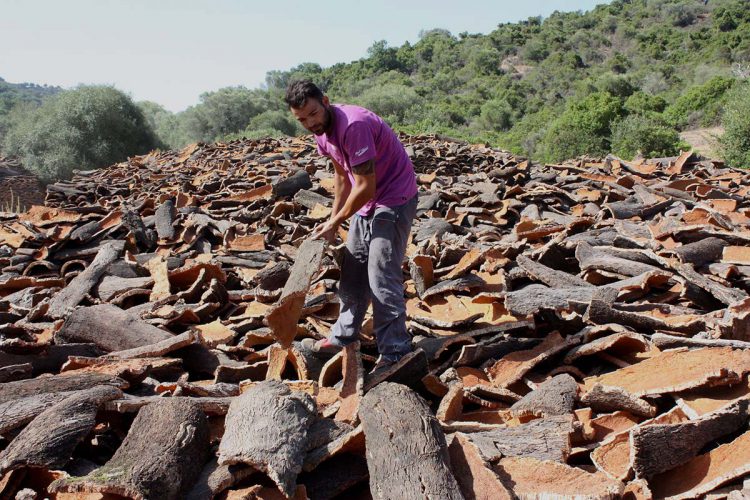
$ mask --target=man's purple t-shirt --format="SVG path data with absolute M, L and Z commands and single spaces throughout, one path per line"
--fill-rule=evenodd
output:
M 375 164 L 376 192 L 374 198 L 364 205 L 357 213 L 363 216 L 368 216 L 378 207 L 394 207 L 404 204 L 417 194 L 416 176 L 412 162 L 394 131 L 376 114 L 362 107 L 351 105 L 331 105 L 333 124 L 332 130 L 328 133 L 315 137 L 320 154 L 331 158 L 343 167 L 352 185 L 354 185 L 354 178 L 351 167 L 361 164 L 374 158 Z

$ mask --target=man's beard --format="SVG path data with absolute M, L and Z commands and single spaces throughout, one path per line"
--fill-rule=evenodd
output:
M 329 106 L 324 106 L 324 120 L 320 130 L 316 131 L 313 131 L 314 134 L 319 136 L 327 133 L 331 127 L 332 119 L 332 113 Z

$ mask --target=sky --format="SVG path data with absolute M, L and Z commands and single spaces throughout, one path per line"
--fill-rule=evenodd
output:
M 442 28 L 454 33 L 490 33 L 499 23 L 514 22 L 538 15 L 546 16 L 555 11 L 589 10 L 606 0 L 329 0 L 307 1 L 285 0 L 0 0 L 0 77 L 12 83 L 28 82 L 69 87 L 79 84 L 110 84 L 128 93 L 136 100 L 151 100 L 176 113 L 199 102 L 200 93 L 230 86 L 257 87 L 263 83 L 266 71 L 287 70 L 303 62 L 315 62 L 324 67 L 363 58 L 374 41 L 386 40 L 389 46 L 400 46 L 406 41 L 416 43 L 421 30 Z

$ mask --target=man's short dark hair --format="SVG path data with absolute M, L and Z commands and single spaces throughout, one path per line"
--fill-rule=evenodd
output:
M 322 102 L 324 94 L 311 80 L 297 80 L 289 83 L 286 90 L 285 101 L 289 107 L 297 109 L 303 107 L 307 98 L 312 98 Z

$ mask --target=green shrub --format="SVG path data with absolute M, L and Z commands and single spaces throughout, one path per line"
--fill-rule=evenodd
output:
M 364 91 L 361 96 L 357 99 L 358 103 L 378 114 L 390 123 L 401 123 L 408 110 L 420 100 L 418 96 L 413 88 L 398 84 L 386 84 L 379 86 L 370 88 Z
M 609 152 L 611 127 L 612 122 L 621 116 L 623 112 L 622 101 L 608 93 L 596 92 L 581 100 L 571 102 L 563 114 L 551 124 L 544 137 L 540 152 L 543 158 L 548 161 L 558 161 L 586 154 L 591 155 L 603 155 Z
M 750 168 L 750 81 L 737 86 L 729 95 L 722 122 L 725 131 L 721 141 L 725 161 L 730 165 L 736 167 Z
M 676 155 L 685 145 L 681 143 L 678 132 L 674 129 L 642 115 L 631 115 L 614 123 L 612 127 L 611 149 L 614 154 L 626 159 L 632 159 L 639 153 L 645 157 L 662 157 Z
M 725 94 L 736 81 L 730 77 L 716 76 L 704 84 L 692 87 L 675 100 L 673 104 L 666 109 L 664 117 L 670 125 L 681 129 L 691 125 L 709 126 L 715 124 L 719 118 Z
M 495 131 L 502 131 L 507 130 L 512 126 L 513 118 L 513 110 L 510 104 L 504 99 L 493 99 L 486 102 L 481 108 L 480 118 L 479 122 L 484 128 Z
M 279 131 L 286 135 L 291 136 L 297 135 L 300 131 L 296 122 L 289 111 L 273 110 L 268 110 L 252 118 L 245 132 L 254 130 L 258 131 L 267 130 L 274 130 Z
M 159 145 L 157 138 L 145 119 L 143 113 L 125 93 L 108 86 L 81 86 L 73 90 L 64 91 L 48 99 L 38 109 L 14 116 L 4 143 L 4 153 L 19 156 L 25 166 L 46 181 L 68 178 L 74 169 L 92 169 L 125 160 L 129 156 L 145 153 Z

